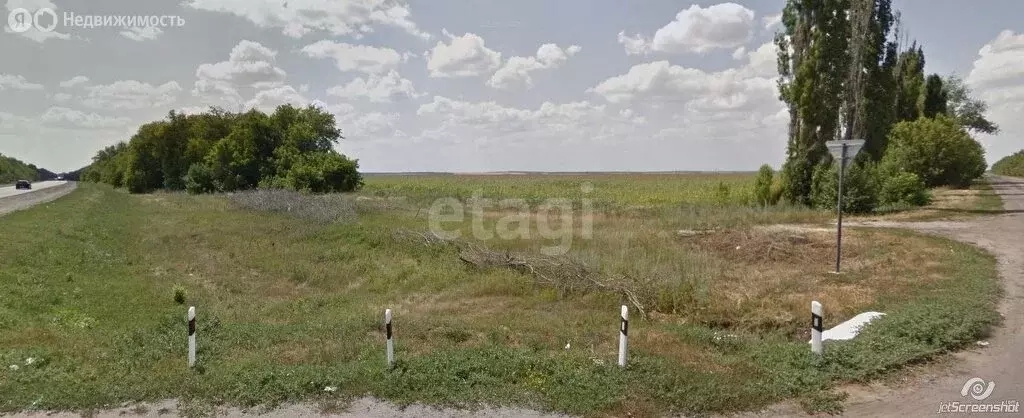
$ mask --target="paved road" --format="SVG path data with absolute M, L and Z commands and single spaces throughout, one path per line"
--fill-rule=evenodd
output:
M 3 198 L 28 193 L 35 191 L 63 185 L 68 183 L 65 181 L 44 181 L 40 182 L 32 183 L 32 190 L 17 190 L 14 185 L 8 186 L 0 187 L 0 198 Z
M 36 205 L 54 200 L 71 192 L 77 186 L 77 182 L 50 181 L 48 182 L 42 182 L 33 184 L 33 189 L 29 190 L 15 190 L 14 186 L 4 187 L 0 187 L 0 216 L 12 212 L 29 208 Z
M 1004 318 L 1003 324 L 988 341 L 989 346 L 958 353 L 945 370 L 927 372 L 913 378 L 898 388 L 874 387 L 859 393 L 854 391 L 846 410 L 846 416 L 917 416 L 937 414 L 940 403 L 957 401 L 963 403 L 1000 403 L 1004 401 L 1020 402 L 1018 414 L 996 414 L 996 416 L 1024 416 L 1024 179 L 992 176 L 993 188 L 1003 197 L 1004 213 L 967 222 L 935 222 L 899 224 L 877 222 L 872 225 L 886 227 L 903 227 L 945 236 L 977 245 L 993 253 L 998 258 L 998 267 L 1005 294 L 999 309 Z M 996 385 L 990 395 L 982 400 L 960 395 L 965 383 L 972 378 L 978 378 Z

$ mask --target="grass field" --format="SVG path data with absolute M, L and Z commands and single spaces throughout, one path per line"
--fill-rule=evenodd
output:
M 333 404 L 358 396 L 441 405 L 512 404 L 581 415 L 648 416 L 674 412 L 695 414 L 751 410 L 788 398 L 800 398 L 809 410 L 836 410 L 840 398 L 830 389 L 840 382 L 867 379 L 979 339 L 997 319 L 994 259 L 974 247 L 915 234 L 849 229 L 843 276 L 830 274 L 833 234 L 827 229 L 771 228 L 767 223 L 826 222 L 830 214 L 797 208 L 758 209 L 737 205 L 750 176 L 603 175 L 580 177 L 370 177 L 360 196 L 189 196 L 181 194 L 134 195 L 88 183 L 63 200 L 0 218 L 0 411 L 99 408 L 124 402 L 173 398 L 207 412 L 211 405 L 267 406 L 295 400 Z M 500 230 L 511 209 L 495 204 L 476 217 L 450 222 L 447 228 L 464 232 L 460 238 L 443 241 L 428 233 L 427 207 L 438 197 L 471 198 L 478 189 L 484 197 L 526 199 L 530 237 L 478 239 L 472 229 Z M 827 328 L 869 308 L 890 313 L 852 342 L 830 346 L 822 359 L 808 351 L 807 309 L 811 299 L 825 303 Z M 550 196 L 569 199 L 574 217 L 550 221 L 572 235 L 543 236 L 538 208 Z M 615 366 L 619 304 L 632 306 L 630 364 L 624 371 Z M 192 304 L 198 309 L 199 368 L 187 370 L 185 310 Z M 394 309 L 398 365 L 387 371 L 384 358 L 383 309 Z M 546 256 L 541 249 L 572 236 L 568 252 Z

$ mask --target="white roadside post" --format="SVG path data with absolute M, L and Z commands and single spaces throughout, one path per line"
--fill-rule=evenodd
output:
M 625 368 L 627 359 L 628 322 L 628 308 L 625 304 L 621 306 L 620 329 L 618 365 Z
M 386 353 L 388 368 L 392 368 L 394 365 L 394 352 L 392 330 L 392 309 L 386 309 L 385 314 L 386 342 Z
M 817 301 L 812 301 L 811 304 L 812 319 L 811 328 L 811 348 L 813 353 L 820 355 L 823 353 L 822 335 L 823 329 L 822 319 L 823 311 L 822 304 Z
M 190 307 L 188 310 L 188 367 L 190 368 L 194 367 L 196 360 L 196 330 L 195 307 Z
M 836 248 L 835 273 L 840 273 L 841 255 L 842 231 L 842 215 L 844 172 L 849 162 L 853 160 L 862 148 L 865 142 L 864 140 L 836 140 L 826 142 L 826 145 L 832 155 L 839 163 L 838 176 L 837 219 L 837 246 Z

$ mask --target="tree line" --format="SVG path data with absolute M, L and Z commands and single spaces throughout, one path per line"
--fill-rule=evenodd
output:
M 927 188 L 946 185 L 964 188 L 985 172 L 984 151 L 970 133 L 998 133 L 998 126 L 985 119 L 986 103 L 971 97 L 971 91 L 958 76 L 926 75 L 924 48 L 915 42 L 907 44 L 900 28 L 899 12 L 892 9 L 891 0 L 788 0 L 782 14 L 784 29 L 776 34 L 775 41 L 778 48 L 779 93 L 790 114 L 787 158 L 778 179 L 773 180 L 770 168 L 762 172 L 758 181 L 760 203 L 770 204 L 783 199 L 795 204 L 834 207 L 838 179 L 835 165 L 825 143 L 836 139 L 864 139 L 865 147 L 850 166 L 845 180 L 846 210 L 865 212 L 887 204 L 927 204 Z
M 25 163 L 17 159 L 0 154 L 0 184 L 9 184 L 21 180 L 35 181 L 49 179 L 55 176 L 52 172 L 39 168 L 32 164 Z
M 144 193 L 156 190 L 186 190 L 191 193 L 226 192 L 259 188 L 282 188 L 319 193 L 354 191 L 363 185 L 357 162 L 335 151 L 334 146 L 343 138 L 333 115 L 315 106 L 300 108 L 285 104 L 269 114 L 254 109 L 244 113 L 233 113 L 217 108 L 198 114 L 187 115 L 171 111 L 165 119 L 144 124 L 130 139 L 99 151 L 93 159 L 93 163 L 82 173 L 82 179 L 126 188 L 133 193 Z
M 1024 150 L 1021 150 L 996 162 L 992 167 L 992 171 L 996 174 L 1007 176 L 1020 177 L 1024 177 Z

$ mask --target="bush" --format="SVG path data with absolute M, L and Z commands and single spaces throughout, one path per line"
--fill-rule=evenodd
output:
M 317 193 L 340 192 L 348 192 L 356 190 L 363 185 L 361 176 L 358 172 L 358 163 L 334 152 L 328 152 L 308 155 L 303 157 L 295 164 L 291 168 L 286 175 L 286 183 L 296 190 Z
M 1014 154 L 1006 157 L 993 164 L 992 171 L 996 174 L 1007 176 L 1020 177 L 1024 177 L 1024 149 Z
M 928 187 L 947 186 L 966 187 L 983 174 L 986 168 L 983 149 L 956 120 L 944 115 L 939 115 L 933 119 L 923 118 L 913 121 L 901 122 L 894 126 L 889 138 L 890 146 L 882 160 L 883 172 L 892 175 L 903 172 L 916 174 Z
M 186 177 L 185 186 L 188 193 L 195 194 L 207 193 L 215 191 L 213 179 L 213 174 L 209 167 L 201 163 L 194 163 L 189 169 Z
M 754 199 L 756 204 L 763 207 L 776 204 L 777 200 L 773 200 L 773 186 L 774 170 L 768 165 L 766 164 L 761 166 L 754 186 Z
M 932 200 L 928 189 L 924 183 L 917 175 L 912 173 L 901 172 L 894 175 L 887 176 L 883 182 L 879 194 L 879 203 L 887 205 L 922 206 L 927 204 Z
M 864 213 L 871 212 L 877 206 L 878 198 L 877 170 L 872 162 L 860 163 L 855 162 L 848 167 L 844 176 L 843 193 L 843 211 L 847 213 Z M 822 163 L 816 167 L 812 176 L 812 200 L 815 207 L 835 210 L 838 194 L 838 165 L 833 163 Z

